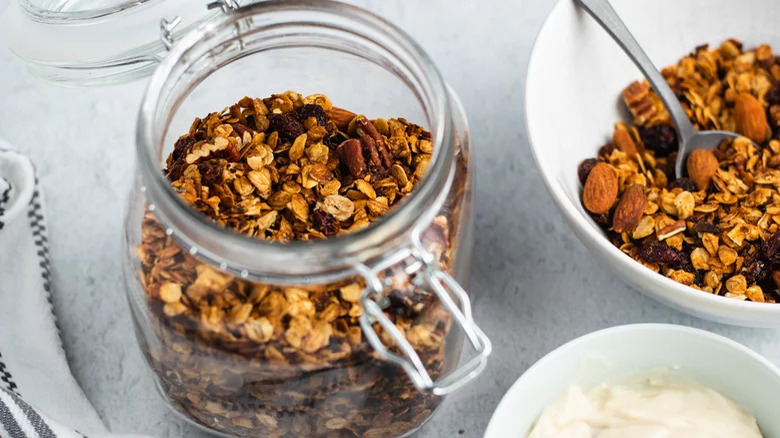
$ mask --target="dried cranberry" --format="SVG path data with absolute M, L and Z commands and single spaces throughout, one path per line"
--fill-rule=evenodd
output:
M 662 263 L 667 264 L 680 262 L 681 258 L 676 251 L 665 243 L 657 241 L 648 241 L 639 248 L 639 257 L 648 262 L 655 263 Z
M 598 165 L 598 159 L 594 158 L 590 158 L 585 160 L 579 165 L 578 170 L 578 175 L 580 182 L 584 185 L 590 172 L 597 163 Z
M 673 152 L 678 150 L 679 146 L 676 131 L 670 125 L 664 124 L 660 124 L 641 129 L 640 136 L 646 149 L 653 151 L 657 157 L 663 157 L 667 156 Z
M 322 126 L 326 126 L 329 120 L 329 117 L 327 113 L 320 105 L 314 104 L 305 104 L 294 111 L 299 121 L 302 123 L 310 117 L 315 117 L 318 125 Z
M 668 187 L 670 191 L 675 188 L 681 188 L 685 191 L 694 192 L 698 191 L 698 188 L 695 183 L 690 178 L 682 177 L 671 182 Z
M 271 132 L 276 131 L 281 138 L 288 140 L 293 140 L 297 137 L 305 132 L 303 125 L 298 121 L 292 113 L 286 113 L 282 114 L 273 114 L 269 116 L 269 129 Z
M 598 154 L 600 156 L 608 156 L 615 150 L 615 146 L 610 143 L 607 143 L 600 148 Z
M 312 223 L 315 229 L 330 237 L 337 234 L 340 230 L 340 223 L 335 217 L 319 209 L 313 212 L 312 217 Z
M 197 164 L 198 169 L 201 175 L 201 182 L 206 185 L 222 184 L 223 178 L 223 172 L 225 161 L 223 160 L 206 160 L 208 161 L 203 161 Z
M 770 106 L 773 105 L 780 104 L 780 84 L 777 84 L 768 91 L 765 96 L 765 99 Z

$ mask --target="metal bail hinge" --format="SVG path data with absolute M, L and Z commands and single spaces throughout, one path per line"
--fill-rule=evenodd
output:
M 181 23 L 182 19 L 179 15 L 170 21 L 163 18 L 160 22 L 160 39 L 166 50 L 170 50 L 174 43 L 173 34 L 173 30 Z M 207 4 L 207 9 L 210 10 L 220 8 L 223 13 L 228 13 L 239 8 L 240 6 L 237 0 L 218 0 Z
M 225 13 L 227 13 L 231 11 L 239 8 L 239 4 L 238 4 L 237 0 L 217 0 L 219 1 L 214 1 L 208 4 L 207 7 L 209 10 L 219 8 Z
M 173 30 L 181 23 L 182 19 L 180 16 L 176 16 L 173 20 L 161 19 L 160 24 L 160 39 L 164 46 L 166 50 L 170 50 L 174 43 L 173 36 Z
M 492 348 L 490 341 L 473 320 L 470 301 L 466 292 L 452 277 L 440 269 L 436 258 L 422 246 L 419 232 L 415 231 L 412 235 L 412 245 L 388 255 L 373 266 L 358 265 L 357 269 L 366 281 L 366 287 L 359 298 L 364 309 L 360 319 L 361 328 L 371 346 L 380 357 L 403 368 L 413 383 L 419 390 L 437 395 L 444 395 L 454 391 L 475 378 L 485 367 Z M 445 309 L 452 315 L 457 327 L 463 330 L 474 351 L 474 356 L 448 374 L 434 381 L 417 353 L 406 338 L 382 310 L 382 304 L 386 283 L 378 276 L 393 266 L 402 267 L 404 274 L 413 278 L 414 286 L 428 289 L 436 295 Z M 386 347 L 372 326 L 377 322 L 392 339 L 401 354 L 396 354 Z

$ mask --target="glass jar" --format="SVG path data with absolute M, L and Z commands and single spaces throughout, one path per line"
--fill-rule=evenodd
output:
M 425 53 L 400 30 L 366 11 L 336 2 L 291 1 L 262 3 L 231 9 L 178 41 L 156 70 L 143 100 L 137 130 L 137 184 L 131 194 L 125 227 L 125 280 L 138 340 L 162 396 L 179 414 L 211 432 L 239 437 L 395 437 L 411 434 L 429 418 L 445 396 L 473 378 L 483 369 L 492 346 L 473 320 L 468 295 L 459 285 L 467 282 L 474 226 L 471 147 L 463 109 Z M 426 126 L 434 149 L 423 176 L 409 196 L 368 227 L 342 236 L 313 241 L 281 243 L 252 238 L 215 224 L 189 206 L 173 189 L 161 169 L 178 135 L 185 133 L 192 119 L 246 96 L 265 96 L 288 89 L 326 94 L 338 106 L 378 116 L 402 116 Z M 472 351 L 461 361 L 464 338 Z

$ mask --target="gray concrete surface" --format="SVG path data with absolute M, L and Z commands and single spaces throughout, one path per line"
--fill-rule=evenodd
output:
M 525 369 L 556 346 L 591 331 L 620 324 L 640 322 L 670 322 L 705 328 L 743 342 L 780 364 L 779 331 L 736 328 L 699 321 L 669 309 L 634 292 L 595 261 L 569 231 L 549 199 L 536 170 L 525 138 L 522 102 L 527 60 L 534 36 L 552 5 L 552 0 L 520 0 L 501 2 L 432 0 L 372 1 L 363 3 L 409 31 L 431 55 L 466 105 L 477 155 L 477 243 L 472 285 L 476 318 L 492 339 L 496 349 L 482 378 L 447 400 L 438 414 L 416 437 L 481 437 L 492 413 L 505 391 Z M 72 372 L 112 431 L 145 433 L 159 437 L 201 436 L 167 411 L 154 389 L 134 339 L 121 276 L 119 250 L 125 204 L 133 173 L 134 124 L 144 81 L 100 89 L 65 89 L 33 80 L 7 49 L 0 47 L 0 135 L 31 156 L 37 164 L 47 203 L 55 293 L 54 299 Z

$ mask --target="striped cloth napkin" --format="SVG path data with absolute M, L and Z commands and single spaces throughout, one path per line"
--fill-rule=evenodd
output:
M 32 164 L 27 157 L 12 150 L 8 144 L 0 140 L 0 438 L 118 438 L 119 435 L 110 434 L 70 372 L 57 327 L 52 305 L 47 233 L 43 201 Z

